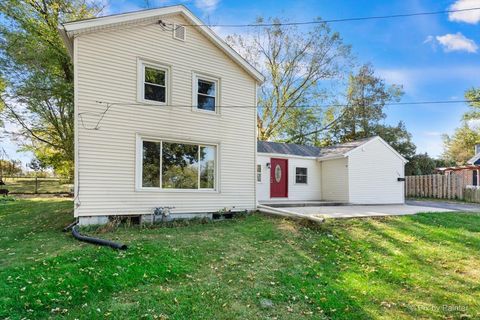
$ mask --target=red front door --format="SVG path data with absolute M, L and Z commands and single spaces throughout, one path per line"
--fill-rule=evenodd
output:
M 271 158 L 270 179 L 270 198 L 279 197 L 288 197 L 288 159 L 281 159 Z

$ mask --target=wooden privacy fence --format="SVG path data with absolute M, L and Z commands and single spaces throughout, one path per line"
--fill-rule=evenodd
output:
M 467 202 L 471 202 L 480 203 L 480 189 L 478 188 L 468 188 L 464 189 L 464 196 L 463 200 L 464 200 Z
M 449 199 L 464 199 L 466 183 L 462 177 L 454 174 L 452 175 L 446 175 L 434 174 L 431 175 L 407 176 L 405 183 L 405 195 L 408 197 L 423 197 Z M 478 190 L 472 190 L 475 192 Z

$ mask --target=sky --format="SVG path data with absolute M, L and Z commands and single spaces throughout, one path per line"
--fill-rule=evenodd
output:
M 330 28 L 339 32 L 345 43 L 351 44 L 356 63 L 371 63 L 379 76 L 385 79 L 388 84 L 402 84 L 405 92 L 401 102 L 443 100 L 463 100 L 465 90 L 474 87 L 480 87 L 480 32 L 480 11 L 376 20 L 355 21 L 332 23 Z M 106 14 L 119 13 L 176 4 L 184 4 L 207 24 L 241 24 L 254 22 L 256 17 L 283 17 L 293 21 L 310 21 L 319 17 L 327 20 L 344 18 L 438 11 L 480 7 L 480 0 L 400 0 L 394 1 L 374 0 L 299 0 L 295 1 L 277 0 L 179 0 L 175 1 L 163 0 L 111 0 L 104 9 Z M 411 133 L 418 152 L 425 152 L 434 157 L 440 156 L 443 150 L 442 133 L 452 134 L 455 128 L 459 126 L 462 114 L 468 109 L 464 103 L 449 103 L 440 105 L 413 105 L 387 106 L 385 124 L 395 124 L 402 119 Z M 7 141 L 5 149 L 11 158 L 25 160 L 31 155 L 17 153 L 15 144 Z M 223 37 L 231 33 L 247 31 L 236 28 L 219 27 L 214 29 Z

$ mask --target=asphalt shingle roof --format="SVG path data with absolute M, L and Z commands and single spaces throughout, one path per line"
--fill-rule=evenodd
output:
M 307 146 L 295 144 L 281 143 L 265 141 L 257 141 L 257 152 L 264 153 L 268 153 L 285 154 L 310 157 L 317 157 L 320 151 L 320 148 L 312 146 Z
M 284 154 L 301 156 L 310 157 L 329 157 L 338 155 L 342 155 L 362 145 L 376 137 L 367 138 L 345 143 L 323 148 L 320 148 L 312 146 L 307 146 L 295 144 L 281 143 L 265 141 L 257 141 L 257 152 L 262 153 L 267 153 Z

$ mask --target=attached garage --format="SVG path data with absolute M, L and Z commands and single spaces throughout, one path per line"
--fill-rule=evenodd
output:
M 404 167 L 407 160 L 403 157 L 381 138 L 377 136 L 325 148 L 318 148 L 309 146 L 259 141 L 257 148 L 257 201 L 261 203 L 271 203 L 283 201 L 330 201 L 354 204 L 393 204 L 404 203 Z

